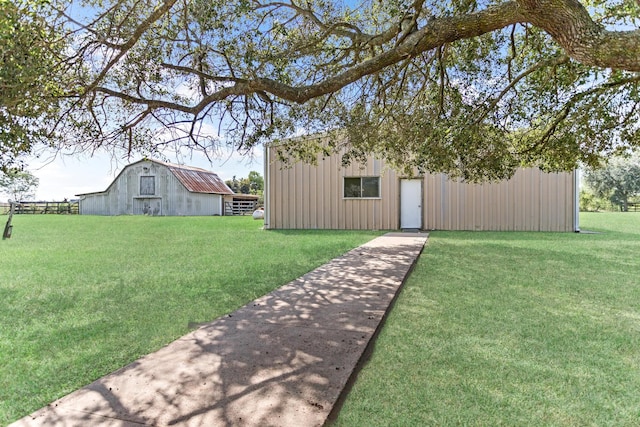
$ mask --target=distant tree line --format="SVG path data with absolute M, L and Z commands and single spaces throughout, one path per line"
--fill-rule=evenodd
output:
M 230 189 L 236 193 L 243 194 L 247 194 L 262 195 L 264 188 L 264 181 L 263 177 L 259 173 L 255 171 L 250 171 L 247 178 L 242 178 L 236 179 L 236 175 L 230 180 L 224 181 Z
M 593 169 L 585 169 L 584 174 L 584 182 L 587 187 L 580 192 L 580 209 L 590 211 L 605 210 L 611 206 L 626 213 L 632 205 L 640 202 L 640 153 L 624 157 L 614 157 L 608 160 L 601 168 Z

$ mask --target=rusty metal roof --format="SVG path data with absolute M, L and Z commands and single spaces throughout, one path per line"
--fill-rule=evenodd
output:
M 220 194 L 233 195 L 233 191 L 229 188 L 219 176 L 213 172 L 201 168 L 164 162 L 152 159 L 143 159 L 125 166 L 122 170 L 105 191 L 77 194 L 77 196 L 83 196 L 95 194 L 103 194 L 115 183 L 123 172 L 129 167 L 135 164 L 146 161 L 163 165 L 167 167 L 173 174 L 184 186 L 188 191 L 197 193 Z
M 227 194 L 234 194 L 233 192 L 218 175 L 213 172 L 200 168 L 183 165 L 179 165 L 152 160 L 153 161 L 167 166 L 174 175 L 185 187 L 188 191 L 198 193 Z

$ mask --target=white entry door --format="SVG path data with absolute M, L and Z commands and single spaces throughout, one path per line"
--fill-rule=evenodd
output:
M 422 229 L 422 179 L 402 179 L 400 182 L 401 187 L 400 192 L 400 229 Z

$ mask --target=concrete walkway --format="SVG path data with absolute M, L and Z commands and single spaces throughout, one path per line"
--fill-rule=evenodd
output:
M 373 340 L 389 307 L 426 242 L 427 235 L 415 233 L 389 233 L 365 244 L 227 315 L 203 326 L 157 351 L 60 399 L 11 425 L 14 426 L 276 426 L 320 426 L 324 424 Z

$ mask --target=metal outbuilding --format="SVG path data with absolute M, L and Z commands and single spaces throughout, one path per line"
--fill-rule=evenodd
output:
M 445 174 L 432 174 L 404 176 L 372 156 L 363 164 L 342 165 L 340 153 L 326 157 L 318 156 L 316 165 L 296 161 L 285 162 L 275 146 L 267 146 L 265 150 L 265 229 L 357 229 L 380 230 L 411 229 L 434 230 L 554 231 L 569 232 L 578 230 L 578 172 L 562 173 L 547 173 L 534 168 L 519 169 L 511 179 L 500 182 L 472 184 L 450 179 Z
M 79 213 L 87 215 L 124 215 L 128 214 L 176 216 L 201 215 L 224 215 L 224 195 L 234 195 L 233 191 L 213 172 L 200 168 L 173 164 L 150 159 L 145 159 L 126 165 L 105 191 L 79 194 Z

